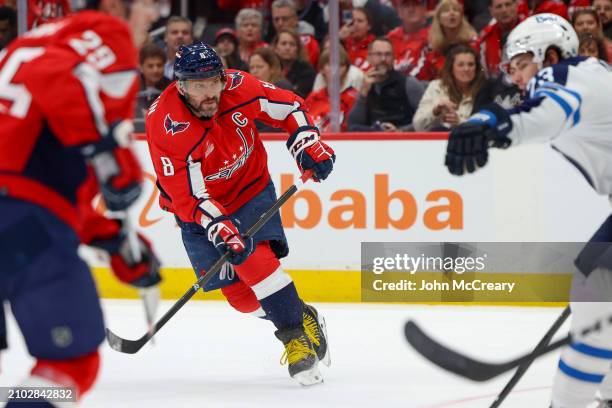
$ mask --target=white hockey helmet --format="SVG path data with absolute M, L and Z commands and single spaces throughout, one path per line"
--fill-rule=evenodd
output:
M 508 36 L 505 47 L 504 58 L 505 62 L 510 62 L 515 56 L 530 52 L 534 54 L 534 60 L 541 68 L 547 51 L 549 47 L 554 46 L 560 50 L 562 59 L 569 58 L 578 55 L 579 42 L 577 34 L 569 22 L 562 17 L 549 13 L 543 13 L 534 15 L 526 19 L 515 27 Z

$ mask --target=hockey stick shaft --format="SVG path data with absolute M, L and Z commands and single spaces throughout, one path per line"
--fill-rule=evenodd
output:
M 490 408 L 499 408 L 503 402 L 523 376 L 534 361 L 532 358 L 531 360 L 521 365 L 491 405 Z M 563 311 L 537 345 L 534 349 L 534 352 L 549 344 L 552 338 L 569 316 L 571 312 L 568 305 Z
M 111 348 L 117 351 L 130 354 L 136 353 L 196 294 L 199 289 L 205 286 L 208 281 L 216 274 L 229 259 L 230 253 L 226 252 L 215 262 L 207 272 L 198 279 L 187 291 L 155 324 L 152 329 L 136 340 L 127 340 L 118 336 L 107 328 L 107 339 Z M 284 193 L 277 200 L 260 218 L 256 223 L 247 230 L 245 236 L 252 236 L 260 230 L 276 213 L 284 203 L 297 192 L 298 187 L 294 184 Z M 307 171 L 300 177 L 303 184 L 312 176 L 312 171 Z
M 500 363 L 489 363 L 477 360 L 447 347 L 437 341 L 428 335 L 413 321 L 408 321 L 405 326 L 405 335 L 407 340 L 416 351 L 433 363 L 446 370 L 474 381 L 487 381 L 530 361 L 538 358 L 562 347 L 586 338 L 592 334 L 612 326 L 612 314 L 593 323 L 574 335 L 570 334 L 563 338 L 553 342 L 539 350 L 535 350 L 512 360 Z

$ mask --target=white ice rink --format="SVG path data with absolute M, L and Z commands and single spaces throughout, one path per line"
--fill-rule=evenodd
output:
M 157 334 L 155 346 L 147 346 L 134 356 L 113 352 L 106 344 L 102 347 L 103 365 L 94 390 L 83 400 L 82 407 L 268 407 L 368 407 L 471 408 L 488 407 L 511 374 L 486 383 L 474 383 L 447 373 L 433 366 L 414 352 L 402 337 L 403 324 L 408 317 L 417 319 L 429 333 L 477 356 L 499 361 L 512 357 L 533 347 L 559 314 L 562 309 L 552 308 L 467 307 L 440 306 L 315 304 L 327 320 L 332 362 L 331 368 L 322 367 L 325 384 L 307 388 L 300 387 L 287 376 L 286 368 L 279 365 L 282 347 L 273 335 L 272 323 L 239 314 L 222 302 L 191 301 Z M 530 408 L 547 407 L 551 384 L 558 356 L 554 354 L 535 363 L 502 407 Z M 129 338 L 139 337 L 145 328 L 142 306 L 138 301 L 104 300 L 107 326 L 120 335 Z M 23 379 L 32 364 L 13 320 L 9 318 L 9 351 L 1 355 L 0 386 L 13 385 Z M 171 303 L 163 302 L 159 310 L 166 310 Z

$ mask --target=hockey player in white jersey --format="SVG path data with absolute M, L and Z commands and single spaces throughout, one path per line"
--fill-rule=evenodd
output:
M 476 171 L 488 162 L 488 147 L 509 148 L 528 142 L 547 142 L 577 168 L 593 188 L 602 195 L 612 196 L 612 71 L 607 64 L 594 58 L 577 57 L 578 38 L 571 25 L 561 17 L 550 14 L 539 14 L 526 19 L 509 34 L 505 51 L 510 75 L 515 83 L 525 91 L 525 102 L 513 110 L 505 110 L 495 104 L 485 108 L 451 131 L 448 144 L 445 164 L 452 174 L 459 175 Z M 582 339 L 563 350 L 554 382 L 551 408 L 584 408 L 593 402 L 599 390 L 598 407 L 612 407 L 612 375 L 610 371 L 612 360 L 612 330 L 605 329 Z M 603 224 L 579 255 L 575 263 L 577 268 L 570 297 L 572 314 L 571 330 L 574 334 L 600 317 L 612 315 L 612 235 L 612 215 Z M 579 298 L 579 293 L 589 293 L 587 298 Z

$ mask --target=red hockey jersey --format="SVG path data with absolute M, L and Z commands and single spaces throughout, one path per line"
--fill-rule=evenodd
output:
M 48 209 L 79 232 L 86 216 L 79 209 L 80 190 L 86 182 L 90 182 L 91 172 L 76 146 L 98 141 L 112 122 L 131 118 L 138 85 L 136 53 L 127 26 L 118 18 L 95 12 L 83 12 L 52 23 L 44 24 L 12 42 L 0 55 L 0 189 L 10 196 L 35 203 Z
M 311 116 L 305 111 L 303 100 L 295 94 L 259 80 L 247 73 L 234 70 L 227 70 L 227 82 L 221 95 L 218 113 L 212 119 L 200 119 L 195 117 L 182 101 L 174 84 L 170 85 L 150 107 L 146 123 L 146 135 L 160 190 L 160 205 L 163 209 L 174 213 L 183 221 L 200 223 L 209 198 L 223 205 L 228 213 L 232 213 L 250 200 L 265 188 L 270 179 L 267 164 L 267 155 L 253 120 L 258 119 L 272 126 L 282 128 L 291 134 L 301 127 L 314 125 Z

